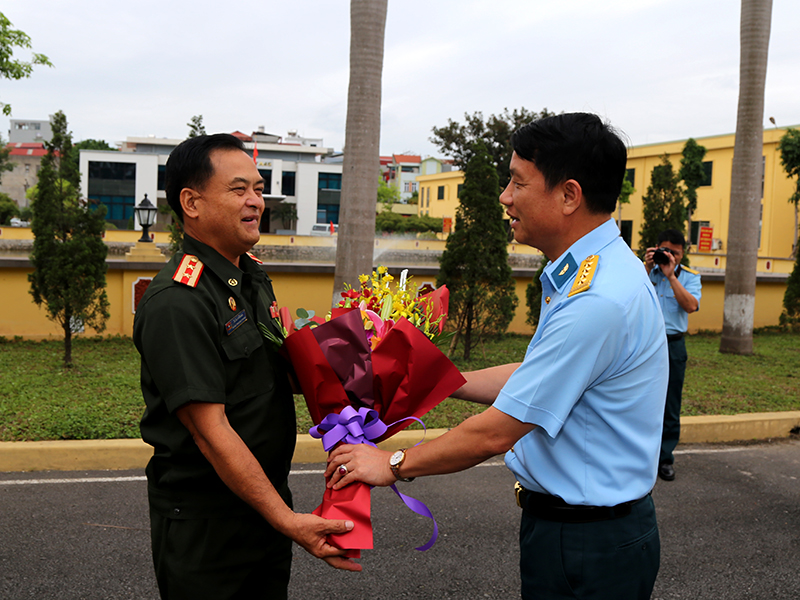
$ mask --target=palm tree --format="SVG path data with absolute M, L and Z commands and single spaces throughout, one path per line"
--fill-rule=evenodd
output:
M 772 6 L 772 0 L 742 0 L 740 34 L 740 84 L 731 186 L 728 248 L 725 281 L 724 317 L 720 351 L 738 354 L 753 354 L 753 325 L 759 228 L 758 224 L 761 200 L 764 96 Z
M 346 283 L 358 288 L 358 275 L 372 270 L 376 204 L 377 195 L 375 177 L 380 168 L 379 159 L 381 88 L 385 26 L 388 0 L 351 0 L 350 13 L 351 21 L 350 72 L 344 160 L 333 299 L 333 305 L 338 301 Z

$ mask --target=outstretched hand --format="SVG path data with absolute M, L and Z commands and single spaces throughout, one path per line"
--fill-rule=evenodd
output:
M 326 537 L 330 534 L 343 534 L 353 529 L 354 523 L 350 521 L 325 519 L 313 514 L 295 513 L 288 536 L 312 555 L 325 561 L 334 568 L 352 571 L 362 571 L 362 565 L 344 557 L 346 550 L 337 548 L 329 543 Z
M 328 458 L 328 464 L 325 474 L 327 480 L 327 487 L 337 490 L 351 483 L 360 481 L 375 486 L 389 486 L 397 481 L 389 466 L 389 460 L 391 453 L 366 444 L 359 444 L 355 445 L 342 445 L 333 450 Z M 339 469 L 343 464 L 346 468 L 346 473 Z

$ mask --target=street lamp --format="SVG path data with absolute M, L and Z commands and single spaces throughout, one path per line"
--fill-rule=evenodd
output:
M 157 214 L 157 208 L 148 199 L 146 193 L 139 205 L 134 208 L 134 211 L 142 228 L 142 237 L 137 241 L 142 242 L 151 242 L 148 231 L 149 229 L 155 222 Z

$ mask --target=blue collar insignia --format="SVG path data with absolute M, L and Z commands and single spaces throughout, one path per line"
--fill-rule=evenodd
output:
M 560 290 L 577 270 L 578 266 L 571 253 L 567 253 L 563 260 L 551 271 L 551 278 L 555 287 Z

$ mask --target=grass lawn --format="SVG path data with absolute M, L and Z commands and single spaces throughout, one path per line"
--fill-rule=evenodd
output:
M 74 368 L 67 370 L 62 369 L 63 342 L 0 341 L 0 419 L 0 441 L 76 439 L 134 438 L 139 436 L 138 423 L 144 408 L 139 389 L 139 357 L 129 337 L 79 338 L 73 342 Z M 719 354 L 719 334 L 695 335 L 687 338 L 689 361 L 684 392 L 683 415 L 699 415 L 800 410 L 800 334 L 761 332 L 755 336 L 755 354 L 749 357 Z M 496 336 L 474 353 L 471 362 L 453 360 L 461 370 L 471 370 L 522 360 L 529 340 L 525 335 Z M 424 418 L 428 428 L 452 427 L 484 407 L 449 398 Z M 311 425 L 302 397 L 297 395 L 298 432 L 306 432 Z

